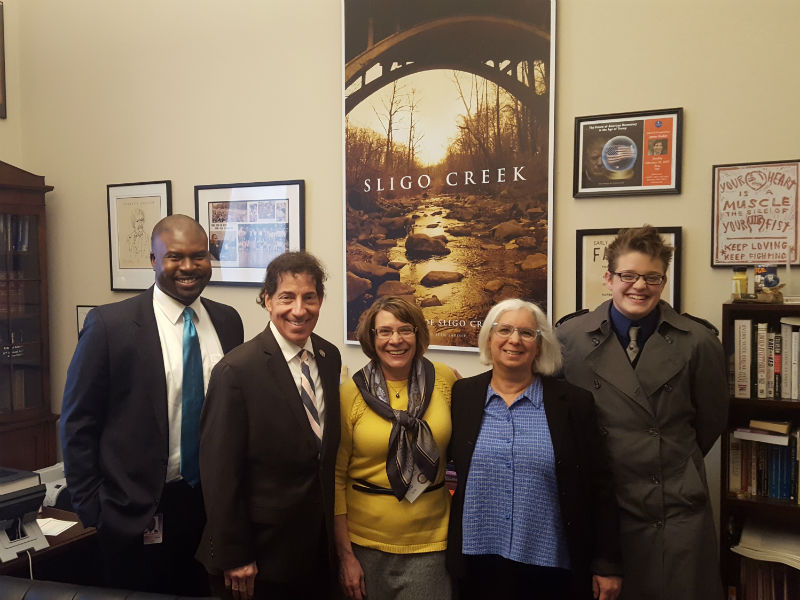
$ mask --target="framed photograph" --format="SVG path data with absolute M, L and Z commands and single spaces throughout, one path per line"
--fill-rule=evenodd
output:
M 154 283 L 154 275 L 150 260 L 150 236 L 154 226 L 161 219 L 171 214 L 171 181 L 156 181 L 155 182 L 112 184 L 107 186 L 111 285 L 112 291 L 135 291 L 147 289 Z
M 4 30 L 3 3 L 0 1 L 0 118 L 6 119 L 7 115 L 6 85 L 5 68 Z
M 607 248 L 617 235 L 619 228 L 576 230 L 576 257 L 577 269 L 576 292 L 576 310 L 593 309 L 603 302 L 611 298 L 611 291 L 606 287 L 604 276 L 608 269 Z M 674 247 L 673 258 L 667 271 L 667 280 L 661 298 L 673 306 L 676 311 L 680 312 L 680 283 L 682 232 L 681 227 L 656 227 L 664 240 Z
M 95 308 L 97 305 L 77 305 L 76 309 L 77 332 L 79 336 L 83 327 L 86 317 L 91 309 Z
M 712 236 L 711 267 L 747 266 L 757 264 L 790 266 L 798 264 L 798 183 L 800 179 L 800 160 L 716 165 L 712 167 Z
M 680 192 L 681 186 L 682 126 L 683 108 L 668 109 L 579 117 L 575 119 L 575 147 L 573 182 L 573 197 L 591 197 L 650 194 L 675 194 Z
M 270 182 L 195 186 L 195 209 L 197 221 L 208 231 L 210 252 L 212 256 L 212 278 L 210 283 L 234 285 L 260 285 L 263 281 L 267 265 L 273 258 L 286 251 L 304 249 L 304 180 L 298 180 Z

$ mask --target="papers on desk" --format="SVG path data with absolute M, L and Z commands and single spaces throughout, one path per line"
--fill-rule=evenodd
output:
M 62 533 L 77 523 L 72 521 L 66 521 L 53 518 L 45 518 L 36 520 L 41 529 L 42 533 L 46 536 L 56 536 Z
M 783 563 L 796 569 L 800 569 L 800 535 L 783 528 L 754 523 L 748 521 L 743 526 L 740 538 L 739 544 L 731 548 L 732 551 L 747 557 L 759 560 Z

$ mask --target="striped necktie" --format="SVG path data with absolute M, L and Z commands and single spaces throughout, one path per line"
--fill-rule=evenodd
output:
M 629 334 L 630 340 L 629 344 L 626 349 L 627 354 L 631 363 L 634 362 L 640 350 L 639 346 L 637 342 L 638 333 L 640 328 L 639 326 L 631 326 L 629 329 Z
M 312 429 L 317 437 L 318 442 L 321 441 L 322 433 L 319 415 L 316 406 L 316 400 L 315 387 L 310 373 L 309 362 L 310 355 L 306 350 L 302 350 L 298 355 L 301 362 L 301 380 L 300 395 Z
M 198 335 L 193 322 L 194 310 L 187 306 L 183 313 L 184 320 L 183 341 L 183 373 L 181 393 L 182 397 L 181 430 L 181 475 L 188 484 L 194 488 L 200 481 L 199 465 L 199 428 L 201 411 L 204 398 L 204 384 L 202 358 Z

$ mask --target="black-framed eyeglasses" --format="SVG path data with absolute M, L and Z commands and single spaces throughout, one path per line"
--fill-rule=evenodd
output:
M 402 326 L 396 329 L 393 329 L 389 327 L 380 327 L 372 330 L 376 337 L 380 339 L 391 339 L 396 332 L 401 338 L 410 338 L 414 336 L 417 330 L 417 327 L 411 326 Z
M 492 326 L 494 334 L 502 338 L 509 338 L 516 331 L 518 334 L 520 339 L 526 342 L 533 342 L 540 336 L 541 331 L 537 329 L 522 327 L 515 327 L 511 325 L 495 322 Z
M 644 279 L 645 283 L 653 286 L 662 284 L 666 279 L 666 275 L 651 273 L 645 274 L 641 274 L 633 272 L 612 272 L 613 275 L 617 275 L 622 282 L 627 283 L 636 283 L 640 278 Z

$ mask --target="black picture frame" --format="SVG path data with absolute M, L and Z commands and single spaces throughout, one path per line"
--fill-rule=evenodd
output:
M 83 328 L 86 317 L 91 309 L 96 308 L 97 305 L 76 305 L 76 318 L 77 332 L 78 336 Z
M 161 219 L 171 214 L 172 208 L 171 181 L 167 180 L 158 181 L 116 184 L 108 184 L 107 190 L 110 278 L 112 291 L 140 291 L 149 288 L 154 282 L 153 270 L 150 261 L 150 236 L 154 226 Z
M 574 198 L 634 195 L 676 194 L 681 192 L 681 175 L 683 108 L 665 109 L 575 117 L 574 150 L 573 193 Z
M 3 3 L 0 1 L 0 118 L 5 119 L 7 118 L 7 105 L 6 82 L 5 49 L 4 36 L 4 22 Z
M 286 251 L 305 249 L 304 211 L 305 193 L 304 179 L 279 181 L 206 185 L 195 186 L 195 217 L 209 234 L 209 247 L 212 257 L 212 276 L 210 284 L 225 285 L 259 286 L 263 283 L 266 267 L 273 258 Z
M 620 228 L 576 229 L 576 310 L 593 309 L 606 300 L 611 299 L 611 291 L 604 287 L 603 274 L 608 270 L 603 250 L 617 235 Z M 682 227 L 655 227 L 668 243 L 674 247 L 673 258 L 667 271 L 667 283 L 661 297 L 680 313 L 681 303 Z

